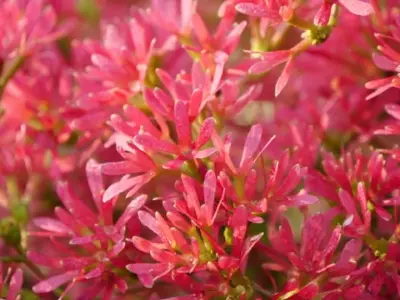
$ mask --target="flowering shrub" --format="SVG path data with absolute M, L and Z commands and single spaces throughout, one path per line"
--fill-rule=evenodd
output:
M 336 300 L 400 299 L 400 139 L 400 4 L 398 0 L 206 0 L 116 0 L 2 0 L 0 9 L 0 299 L 165 299 L 186 300 L 217 299 Z

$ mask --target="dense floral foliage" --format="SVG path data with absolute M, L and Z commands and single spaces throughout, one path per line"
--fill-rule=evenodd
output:
M 260 299 L 347 300 L 400 299 L 400 135 L 400 0 L 145 0 L 0 0 L 0 299 L 150 299 L 193 300 L 224 299 L 233 300 Z

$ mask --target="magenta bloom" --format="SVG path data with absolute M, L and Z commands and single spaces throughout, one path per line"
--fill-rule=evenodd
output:
M 128 223 L 146 202 L 147 196 L 141 195 L 130 201 L 122 215 L 114 222 L 112 213 L 116 201 L 102 202 L 102 194 L 104 190 L 99 166 L 94 161 L 89 161 L 87 165 L 87 178 L 97 210 L 93 211 L 80 199 L 75 195 L 68 183 L 60 182 L 57 191 L 66 209 L 57 206 L 55 213 L 57 218 L 40 217 L 35 219 L 33 224 L 42 230 L 30 234 L 36 236 L 49 237 L 51 241 L 50 245 L 58 250 L 55 256 L 45 255 L 35 251 L 30 251 L 28 257 L 34 262 L 52 269 L 59 269 L 58 274 L 36 284 L 32 289 L 37 293 L 48 293 L 62 285 L 69 283 L 63 294 L 65 294 L 79 281 L 91 281 L 93 285 L 87 288 L 85 295 L 95 296 L 102 292 L 106 295 L 110 294 L 115 286 L 121 293 L 125 292 L 127 288 L 125 280 L 112 270 L 124 267 L 124 251 L 126 243 L 125 238 Z

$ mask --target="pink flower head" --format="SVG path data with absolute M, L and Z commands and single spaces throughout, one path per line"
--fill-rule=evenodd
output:
M 329 290 L 327 282 L 333 278 L 345 276 L 357 267 L 357 258 L 361 249 L 361 244 L 359 240 L 351 240 L 346 243 L 342 251 L 335 257 L 342 234 L 340 226 L 332 230 L 329 230 L 330 220 L 329 214 L 317 214 L 307 219 L 302 228 L 300 248 L 296 245 L 291 226 L 284 218 L 278 232 L 271 226 L 269 235 L 271 244 L 274 250 L 287 257 L 290 263 L 289 265 L 283 262 L 279 267 L 279 261 L 275 264 L 266 264 L 265 269 L 287 268 L 291 265 L 301 273 L 303 272 L 312 278 L 318 278 L 318 275 L 324 273 L 329 274 L 329 278 L 324 282 Z M 319 285 L 318 282 L 311 279 L 309 283 L 302 286 L 298 276 L 294 274 L 293 278 L 289 280 L 284 290 L 277 295 L 283 296 L 287 294 L 294 294 L 298 295 L 309 294 L 305 299 L 310 299 L 325 288 L 323 284 Z
M 5 0 L 0 5 L 0 15 L 2 16 L 0 20 L 0 59 L 6 60 L 12 57 L 21 56 L 30 56 L 46 45 L 64 36 L 70 31 L 72 23 L 68 22 L 64 22 L 61 26 L 57 26 L 57 17 L 52 6 L 44 5 L 45 1 L 41 0 L 33 1 L 19 1 Z
M 393 42 L 400 46 L 400 39 L 395 38 L 387 36 L 380 34 L 375 34 L 378 40 L 380 45 L 378 48 L 382 54 L 374 54 L 373 59 L 376 65 L 382 70 L 397 73 L 397 74 L 386 78 L 373 80 L 366 83 L 366 88 L 371 89 L 375 89 L 375 91 L 369 95 L 368 94 L 367 100 L 371 99 L 381 94 L 387 90 L 393 87 L 400 88 L 400 52 L 391 47 L 389 42 Z
M 193 191 L 185 199 L 186 204 L 177 202 L 174 209 L 168 212 L 166 221 L 157 211 L 154 216 L 144 211 L 138 212 L 141 223 L 157 235 L 152 241 L 134 236 L 132 241 L 139 250 L 149 254 L 156 263 L 136 263 L 128 265 L 127 269 L 137 274 L 143 285 L 151 288 L 156 280 L 172 281 L 184 279 L 189 284 L 189 277 L 184 277 L 183 274 L 200 276 L 206 279 L 206 285 L 215 287 L 204 292 L 210 295 L 227 295 L 233 292 L 234 288 L 226 286 L 230 281 L 233 275 L 240 269 L 244 272 L 250 250 L 261 240 L 262 234 L 246 238 L 248 212 L 244 206 L 237 207 L 228 222 L 231 229 L 233 239 L 226 240 L 226 245 L 233 248 L 229 255 L 224 249 L 222 242 L 218 241 L 218 230 L 213 228 L 207 229 L 207 223 L 200 224 L 195 221 L 195 208 L 199 209 L 199 216 L 205 212 L 204 218 L 208 214 L 206 208 L 211 206 L 208 202 L 213 196 L 207 190 L 211 179 L 215 183 L 210 172 L 204 192 L 205 202 L 201 207 L 196 206 Z M 198 288 L 203 288 L 198 284 L 190 284 L 182 287 L 187 291 L 196 292 Z M 217 275 L 223 270 L 228 273 L 227 279 Z M 183 183 L 186 191 L 193 188 L 190 183 Z M 193 219 L 191 224 L 188 220 Z
M 326 178 L 317 173 L 310 173 L 306 180 L 306 187 L 307 191 L 312 192 L 318 195 L 339 203 L 346 217 L 344 225 L 344 232 L 353 235 L 364 235 L 370 230 L 372 215 L 373 211 L 379 218 L 386 221 L 391 221 L 393 217 L 386 209 L 386 207 L 394 206 L 396 207 L 399 203 L 396 190 L 397 190 L 398 176 L 397 171 L 392 167 L 392 163 L 390 159 L 385 160 L 381 154 L 375 152 L 368 156 L 364 156 L 359 152 L 354 154 L 348 153 L 343 156 L 345 157 L 339 164 L 331 155 L 325 155 L 323 163 L 326 174 Z M 335 190 L 339 187 L 339 193 Z
M 91 60 L 91 65 L 87 66 L 85 71 L 78 75 L 81 89 L 81 93 L 75 101 L 75 106 L 83 111 L 83 116 L 76 118 L 72 125 L 75 128 L 86 131 L 98 127 L 103 128 L 105 121 L 114 113 L 120 113 L 124 104 L 130 101 L 143 90 L 145 86 L 156 86 L 155 69 L 161 65 L 171 65 L 171 69 L 181 66 L 175 62 L 180 59 L 185 52 L 177 47 L 176 39 L 172 36 L 166 34 L 153 26 L 149 15 L 142 11 L 137 11 L 130 19 L 110 24 L 106 24 L 103 28 L 102 43 L 92 42 L 84 42 L 82 47 L 86 47 Z M 88 118 L 92 122 L 87 122 Z
M 114 284 L 121 293 L 126 292 L 126 282 L 118 274 L 113 272 L 113 268 L 123 268 L 125 241 L 124 237 L 127 230 L 128 223 L 132 218 L 145 203 L 148 196 L 141 195 L 130 201 L 125 210 L 115 223 L 113 219 L 113 210 L 116 200 L 105 202 L 101 201 L 104 188 L 99 165 L 93 161 L 89 161 L 87 165 L 87 176 L 89 185 L 97 211 L 93 211 L 79 198 L 74 194 L 70 185 L 64 181 L 58 184 L 57 191 L 66 209 L 58 206 L 55 210 L 56 218 L 40 217 L 35 219 L 34 223 L 41 231 L 30 233 L 36 236 L 49 237 L 53 246 L 58 250 L 53 257 L 33 251 L 28 253 L 29 258 L 34 262 L 53 269 L 58 269 L 62 272 L 37 283 L 32 289 L 37 293 L 48 293 L 66 283 L 70 282 L 64 292 L 65 295 L 78 281 L 95 281 L 96 289 L 91 290 L 90 294 L 94 297 L 105 289 L 105 294 L 110 293 Z M 108 285 L 110 279 L 113 285 Z

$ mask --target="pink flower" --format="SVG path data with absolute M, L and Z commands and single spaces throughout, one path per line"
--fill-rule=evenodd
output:
M 230 230 L 223 243 L 218 236 L 221 221 L 217 221 L 216 218 L 227 218 L 223 212 L 224 191 L 218 204 L 215 203 L 217 181 L 214 172 L 208 171 L 205 177 L 202 192 L 199 185 L 191 178 L 183 175 L 178 187 L 182 192 L 183 196 L 177 195 L 177 199 L 171 203 L 165 202 L 163 206 L 167 209 L 166 220 L 157 211 L 154 215 L 144 211 L 139 211 L 139 218 L 142 224 L 155 234 L 155 238 L 150 240 L 137 236 L 132 237 L 133 244 L 141 251 L 150 254 L 155 263 L 135 263 L 127 266 L 128 270 L 137 274 L 145 287 L 152 287 L 156 280 L 162 280 L 173 282 L 180 279 L 179 274 L 194 274 L 206 278 L 204 284 L 220 288 L 205 291 L 211 295 L 227 295 L 233 291 L 226 285 L 237 271 L 244 273 L 249 253 L 254 246 L 261 239 L 262 234 L 246 237 L 248 212 L 245 206 L 238 206 L 225 224 L 229 226 Z M 196 291 L 198 285 L 183 286 L 186 291 Z M 223 278 L 218 274 L 223 270 L 228 274 L 227 278 Z M 224 248 L 228 246 L 232 249 L 229 254 Z
M 366 88 L 371 89 L 375 89 L 375 92 L 371 93 L 367 98 L 367 100 L 371 99 L 381 94 L 387 90 L 393 87 L 400 88 L 400 52 L 396 52 L 396 50 L 390 46 L 389 42 L 393 42 L 400 45 L 400 39 L 398 39 L 380 34 L 375 35 L 381 45 L 377 47 L 383 55 L 374 53 L 373 58 L 376 65 L 381 69 L 387 71 L 391 71 L 399 74 L 382 79 L 373 80 L 366 83 Z
M 346 276 L 356 269 L 357 263 L 357 258 L 361 250 L 361 244 L 360 240 L 351 240 L 346 243 L 342 251 L 338 251 L 339 243 L 342 235 L 340 225 L 332 230 L 329 229 L 331 220 L 330 214 L 318 214 L 308 218 L 302 227 L 300 248 L 296 245 L 291 227 L 287 220 L 283 219 L 279 231 L 277 231 L 271 226 L 269 230 L 269 238 L 274 251 L 287 258 L 290 263 L 276 261 L 264 265 L 265 270 L 282 270 L 293 266 L 300 274 L 296 272 L 288 280 L 283 290 L 275 296 L 297 295 L 303 299 L 311 299 L 319 293 L 330 289 L 328 282 L 334 278 Z M 299 280 L 302 274 L 307 274 L 311 278 L 303 286 Z M 321 282 L 312 278 L 317 278 L 321 274 L 326 274 L 327 279 Z M 334 255 L 337 251 L 338 255 Z
M 49 237 L 52 242 L 52 246 L 58 249 L 57 256 L 53 257 L 34 251 L 28 253 L 29 259 L 36 263 L 61 272 L 39 282 L 32 289 L 37 293 L 47 293 L 69 282 L 68 286 L 64 291 L 64 295 L 79 281 L 91 281 L 95 283 L 96 288 L 87 293 L 94 297 L 106 287 L 105 294 L 110 293 L 115 286 L 123 294 L 127 288 L 125 280 L 112 270 L 116 268 L 124 268 L 123 262 L 127 259 L 123 252 L 126 244 L 124 237 L 127 230 L 128 223 L 137 212 L 146 202 L 147 196 L 141 195 L 131 201 L 115 223 L 113 219 L 113 210 L 116 201 L 102 202 L 102 194 L 104 190 L 99 165 L 90 160 L 87 165 L 87 175 L 89 185 L 97 211 L 95 212 L 73 193 L 71 186 L 64 182 L 58 184 L 57 191 L 66 209 L 58 207 L 54 210 L 57 218 L 41 217 L 34 219 L 34 225 L 42 230 L 29 233 L 34 236 Z M 66 245 L 62 241 L 67 241 Z M 114 284 L 109 285 L 110 281 Z
M 57 26 L 57 17 L 54 10 L 51 6 L 45 6 L 43 0 L 33 1 L 15 1 L 7 0 L 1 2 L 0 9 L 0 13 L 1 17 L 0 24 L 1 31 L 0 36 L 0 59 L 5 60 L 19 56 L 30 56 L 46 45 L 64 36 L 70 31 L 72 23 L 68 22 L 64 22 L 61 26 Z

